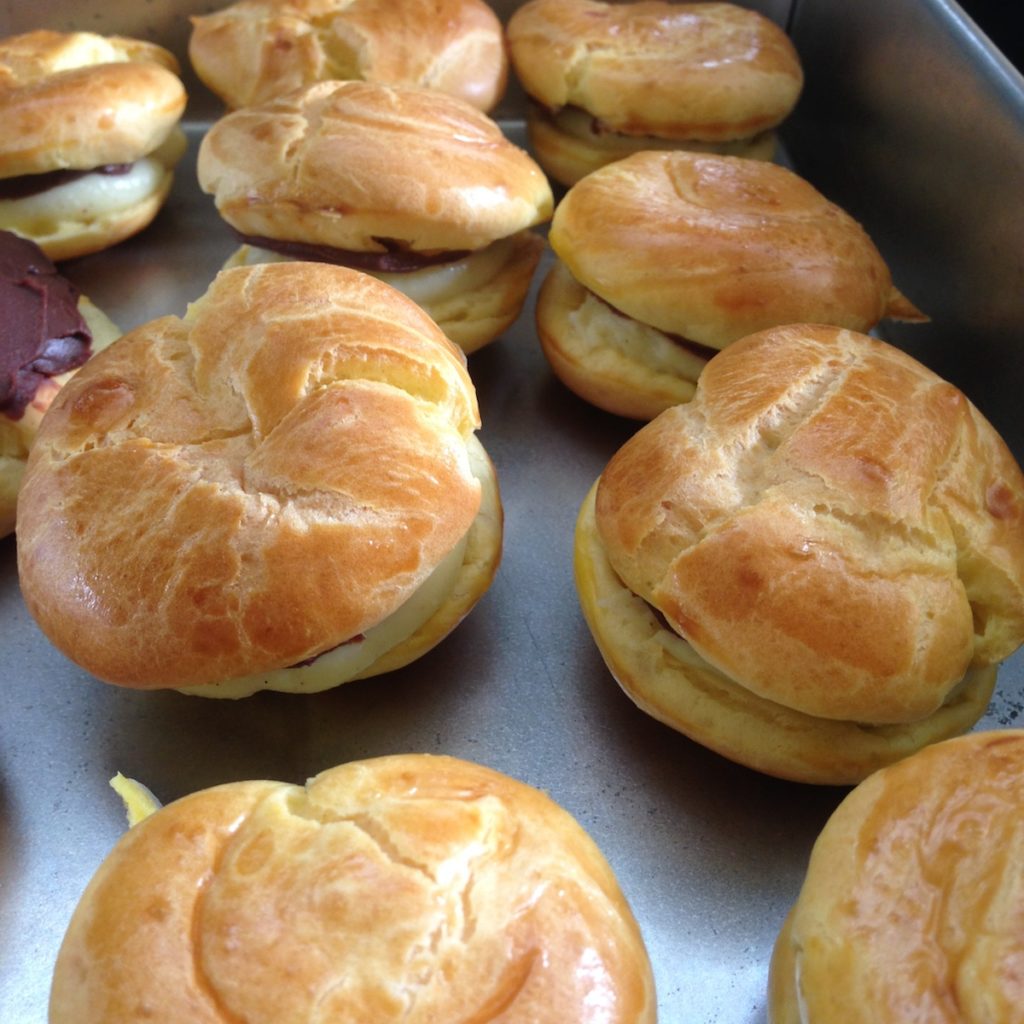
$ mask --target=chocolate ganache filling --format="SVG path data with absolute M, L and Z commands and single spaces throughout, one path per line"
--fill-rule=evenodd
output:
M 244 244 L 268 250 L 298 260 L 331 263 L 359 270 L 392 273 L 412 272 L 430 266 L 457 261 L 469 255 L 474 250 L 445 250 L 426 253 L 411 251 L 403 247 L 404 243 L 393 239 L 373 238 L 385 248 L 385 252 L 371 252 L 341 249 L 326 245 L 248 235 L 234 230 L 235 236 Z
M 134 167 L 133 163 L 105 165 L 88 170 L 57 170 L 37 174 L 23 175 L 0 180 L 0 200 L 14 200 L 28 197 L 71 182 L 93 173 L 116 176 L 126 174 Z
M 313 664 L 323 656 L 346 646 L 362 642 L 365 638 L 365 634 L 359 633 L 336 645 L 310 657 L 300 661 L 287 668 L 292 669 L 311 666 Z
M 79 288 L 58 273 L 55 266 L 35 244 L 10 232 L 0 231 L 0 404 L 0 412 L 14 421 L 21 418 L 43 380 L 81 366 L 89 358 L 92 335 L 78 309 Z

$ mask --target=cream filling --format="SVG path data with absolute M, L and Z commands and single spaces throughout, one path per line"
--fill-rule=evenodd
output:
M 708 361 L 683 345 L 679 344 L 657 328 L 615 311 L 585 288 L 585 296 L 581 304 L 568 315 L 568 321 L 585 351 L 586 365 L 592 369 L 601 367 L 601 352 L 613 352 L 629 361 L 642 365 L 646 372 L 663 373 L 695 383 Z
M 663 628 L 655 634 L 654 639 L 663 649 L 682 665 L 706 671 L 719 671 L 700 656 L 688 642 L 677 634 Z
M 654 636 L 654 641 L 683 666 L 708 672 L 716 673 L 733 685 L 742 686 L 741 684 L 702 657 L 688 641 L 670 629 L 662 627 Z M 954 703 L 961 695 L 971 681 L 971 670 L 955 683 L 946 694 L 940 707 L 946 707 Z M 902 728 L 905 723 L 895 723 L 891 725 L 875 725 L 839 719 L 835 721 L 846 722 L 866 731 L 884 733 Z M 628 592 L 652 609 L 656 608 L 634 592 Z M 762 698 L 774 704 L 769 698 Z M 779 703 L 778 707 L 787 707 Z M 624 583 L 620 584 L 628 590 Z
M 335 687 L 354 678 L 379 660 L 383 655 L 408 639 L 440 610 L 460 581 L 470 536 L 474 529 L 472 525 L 466 534 L 407 600 L 389 616 L 365 632 L 360 640 L 343 644 L 319 655 L 311 664 L 295 666 L 182 689 L 183 694 L 236 699 L 267 689 L 288 692 L 312 693 Z M 483 487 L 483 499 L 478 516 L 496 515 L 496 510 L 488 505 L 488 483 L 492 470 L 487 454 L 474 435 L 466 446 L 471 470 Z
M 406 640 L 438 611 L 457 582 L 463 564 L 468 532 L 405 602 L 389 616 L 363 634 L 361 639 L 344 643 L 317 656 L 312 663 L 249 675 L 215 683 L 180 689 L 183 693 L 207 697 L 236 699 L 246 697 L 261 690 L 301 693 L 315 693 L 334 687 L 350 680 L 370 666 L 389 650 Z
M 497 241 L 458 260 L 401 273 L 370 271 L 365 272 L 397 289 L 430 313 L 430 306 L 472 291 L 490 282 L 501 270 L 509 260 L 514 246 L 514 236 Z M 228 260 L 231 266 L 249 266 L 262 263 L 293 261 L 291 257 L 258 247 L 244 245 Z
M 721 155 L 743 155 L 767 133 L 727 141 L 706 141 L 695 139 L 672 139 L 654 135 L 633 135 L 617 132 L 607 127 L 599 131 L 593 131 L 594 116 L 579 107 L 568 106 L 551 115 L 551 120 L 559 131 L 583 142 L 596 149 L 613 151 L 619 153 L 649 150 L 678 149 L 694 152 L 706 152 Z
M 48 224 L 89 219 L 99 219 L 120 213 L 143 202 L 159 190 L 167 174 L 183 154 L 187 142 L 179 126 L 158 149 L 136 161 L 127 172 L 119 174 L 104 174 L 96 171 L 38 193 L 14 199 L 0 200 L 0 225 L 15 225 L 27 231 L 36 223 Z
M 0 451 L 0 539 L 14 531 L 16 524 L 16 503 L 26 465 L 24 458 L 14 457 Z
M 118 772 L 114 777 L 109 780 L 109 784 L 115 791 L 121 799 L 124 805 L 129 827 L 132 827 L 160 809 L 162 805 L 148 788 L 141 783 Z

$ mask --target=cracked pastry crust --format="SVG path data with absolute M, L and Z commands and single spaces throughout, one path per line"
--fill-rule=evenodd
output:
M 900 724 L 876 725 L 812 716 L 755 694 L 700 656 L 653 607 L 626 587 L 608 562 L 594 519 L 595 485 L 582 506 L 576 527 L 574 560 L 576 585 L 585 619 L 610 672 L 626 694 L 648 714 L 722 756 L 763 773 L 799 782 L 828 785 L 853 785 L 875 771 L 929 744 L 965 732 L 983 715 L 994 691 L 997 673 L 995 665 L 970 669 L 937 711 L 922 720 Z
M 1024 978 L 1019 968 L 1024 949 L 1020 923 L 1024 912 L 1024 731 L 999 730 L 950 739 L 871 776 L 844 799 L 824 827 L 812 851 L 804 884 L 774 948 L 769 985 L 770 1024 L 899 1024 L 911 1020 L 950 1024 L 1019 1023 L 1024 1017 Z
M 462 99 L 484 112 L 493 109 L 505 92 L 508 70 L 502 24 L 484 0 L 242 0 L 207 16 L 193 17 L 188 55 L 199 78 L 232 109 L 254 105 L 322 80 L 355 80 L 431 88 Z
M 761 140 L 743 155 L 770 159 L 774 144 L 772 129 L 790 113 L 801 91 L 804 76 L 790 39 L 776 24 L 756 12 L 728 3 L 666 3 L 659 0 L 622 4 L 583 0 L 532 0 L 518 8 L 509 20 L 507 33 L 511 60 L 525 91 L 546 113 L 535 112 L 530 119 L 530 138 L 542 166 L 565 185 L 572 185 L 590 170 L 629 154 L 630 139 L 651 139 L 650 149 L 663 144 L 733 147 Z M 575 123 L 580 117 L 593 120 L 593 128 L 582 132 Z
M 548 181 L 530 155 L 504 137 L 499 126 L 484 114 L 454 98 L 427 90 L 358 82 L 324 82 L 265 104 L 231 113 L 212 127 L 201 144 L 197 168 L 201 189 L 213 195 L 219 213 L 240 235 L 260 238 L 231 260 L 276 258 L 262 247 L 290 243 L 329 248 L 311 258 L 358 263 L 359 256 L 399 256 L 428 264 L 412 271 L 384 275 L 389 282 L 419 301 L 449 337 L 469 353 L 497 338 L 520 314 L 544 245 L 529 229 L 549 219 L 554 202 Z
M 639 929 L 604 857 L 574 819 L 541 792 L 490 769 L 445 756 L 400 755 L 341 765 L 300 786 L 271 782 L 240 782 L 182 797 L 144 820 L 122 838 L 87 887 L 67 931 L 55 969 L 50 1008 L 50 1024 L 135 1018 L 195 1024 L 298 1021 L 366 1022 L 501 1021 L 507 1024 L 654 1024 L 655 1000 L 650 965 Z
M 877 766 L 888 745 L 894 757 L 971 725 L 984 711 L 995 673 L 982 671 L 1010 655 L 1024 637 L 1024 477 L 1004 443 L 962 393 L 901 352 L 866 336 L 826 326 L 794 325 L 762 332 L 734 344 L 707 364 L 693 402 L 667 410 L 640 431 L 612 458 L 597 487 L 592 527 L 582 516 L 576 556 L 583 603 L 613 672 L 633 696 L 674 727 L 759 770 L 810 781 L 853 782 Z M 653 624 L 686 642 L 675 653 L 683 677 L 695 663 L 702 687 L 719 691 L 693 700 L 664 675 Z M 846 722 L 882 752 L 851 759 L 838 742 L 831 757 L 811 727 L 820 719 L 826 735 Z M 819 749 L 807 765 L 794 758 L 804 729 Z M 626 610 L 619 626 L 608 602 L 621 588 Z M 627 597 L 659 610 L 664 621 L 645 616 Z M 763 729 L 756 717 L 775 719 L 779 728 Z M 749 707 L 735 716 L 738 694 Z M 637 652 L 654 636 L 648 657 Z
M 698 347 L 717 351 L 743 336 L 781 323 L 830 323 L 867 333 L 882 319 L 927 320 L 893 285 L 889 268 L 861 225 L 796 174 L 773 164 L 740 158 L 678 152 L 637 153 L 590 174 L 566 193 L 554 212 L 548 239 L 559 260 L 539 293 L 536 316 L 541 340 L 554 371 L 573 391 L 609 412 L 649 419 L 673 403 L 687 400 L 705 359 Z M 636 327 L 614 326 L 612 310 L 600 318 L 584 316 L 587 291 L 636 323 Z
M 26 603 L 50 640 L 86 669 L 106 681 L 143 688 L 195 686 L 296 665 L 362 633 L 394 612 L 466 535 L 480 511 L 481 485 L 472 468 L 468 442 L 479 423 L 475 394 L 462 355 L 420 309 L 395 290 L 358 272 L 321 264 L 282 263 L 222 272 L 184 318 L 164 317 L 131 332 L 78 373 L 59 395 L 41 424 L 19 499 L 19 572 Z
M 0 226 L 34 240 L 51 259 L 68 259 L 106 248 L 143 229 L 153 220 L 170 190 L 173 169 L 186 148 L 178 123 L 185 109 L 186 94 L 178 75 L 178 64 L 172 53 L 151 43 L 118 36 L 40 30 L 0 40 L 0 167 L 0 180 L 64 170 L 91 171 L 108 165 L 137 164 L 132 179 L 112 179 L 96 174 L 24 199 L 0 199 Z M 46 198 L 53 197 L 54 212 L 46 210 Z
M 597 172 L 567 192 L 554 214 L 550 232 L 551 247 L 578 281 L 620 311 L 644 323 L 716 349 L 756 331 L 787 322 L 833 324 L 866 333 L 886 317 L 923 318 L 893 286 L 890 271 L 871 239 L 857 222 L 792 171 L 766 162 L 703 154 L 647 152 L 635 155 Z
M 550 185 L 529 154 L 505 138 L 496 122 L 462 102 L 430 90 L 355 82 L 324 82 L 265 104 L 231 113 L 213 125 L 201 144 L 196 172 L 202 189 L 213 196 L 220 216 L 242 234 L 370 253 L 386 253 L 390 245 L 402 252 L 427 254 L 478 249 L 549 219 L 553 205 Z

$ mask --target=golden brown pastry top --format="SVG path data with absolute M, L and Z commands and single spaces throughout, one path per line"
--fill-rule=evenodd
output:
M 840 1024 L 900 1024 L 912 1020 L 941 1024 L 1019 1023 L 1024 1017 L 1024 931 L 1024 730 L 978 732 L 930 747 L 866 780 L 839 805 L 815 844 L 804 885 L 773 964 L 773 974 L 788 960 L 787 978 L 773 978 L 773 1024 Z M 780 993 L 788 990 L 791 1003 L 786 1009 Z M 804 1015 L 789 1011 L 802 1004 Z
M 887 265 L 861 225 L 793 172 L 765 161 L 683 152 L 642 152 L 595 171 L 570 189 L 555 210 L 549 237 L 553 249 L 579 282 L 617 309 L 642 322 L 717 349 L 745 335 L 778 324 L 803 322 L 832 324 L 867 332 L 885 316 L 924 319 L 893 287 Z
M 234 783 L 202 791 L 172 803 L 128 832 L 101 866 L 79 903 L 58 957 L 51 1002 L 51 1024 L 126 1019 L 148 1005 L 162 1021 L 214 1024 L 296 1021 L 498 1021 L 519 1024 L 654 1024 L 654 984 L 640 932 L 605 858 L 572 817 L 541 792 L 498 772 L 450 757 L 399 755 L 344 765 L 322 773 L 303 787 L 271 782 Z
M 777 25 L 755 12 L 727 3 L 669 3 L 654 0 L 632 3 L 604 3 L 599 0 L 531 0 L 511 15 L 507 31 L 511 60 L 525 91 L 551 110 L 573 104 L 587 111 L 607 127 L 621 133 L 696 140 L 721 141 L 745 137 L 778 125 L 794 106 L 804 83 L 799 60 L 788 37 Z
M 611 564 L 629 588 L 656 606 L 702 657 L 761 697 L 819 717 L 875 724 L 913 721 L 934 712 L 969 667 L 1005 659 L 1024 639 L 1024 477 L 1005 444 L 961 392 L 897 349 L 863 335 L 825 326 L 793 325 L 755 334 L 732 345 L 707 363 L 693 402 L 665 411 L 625 444 L 604 471 L 597 496 L 597 523 Z
M 188 53 L 199 78 L 231 108 L 258 104 L 317 81 L 347 79 L 433 88 L 460 98 L 485 111 L 494 107 L 505 91 L 508 65 L 500 21 L 484 0 L 242 0 L 210 15 L 194 18 Z
M 468 461 L 467 440 L 479 424 L 475 394 L 462 354 L 412 301 L 369 276 L 329 265 L 290 262 L 222 272 L 183 320 L 170 316 L 142 325 L 85 365 L 50 406 L 32 450 L 18 504 L 19 572 L 25 602 L 51 641 L 86 669 L 104 680 L 136 687 L 192 686 L 293 665 L 364 631 L 397 609 L 465 534 L 477 513 L 481 493 Z
M 475 249 L 549 219 L 552 203 L 550 185 L 528 153 L 505 139 L 497 123 L 464 102 L 434 91 L 357 82 L 324 82 L 264 105 L 231 113 L 211 127 L 199 149 L 198 174 L 201 188 L 214 195 L 218 210 L 233 227 L 246 234 L 372 252 L 385 252 L 384 238 L 415 252 Z
M 133 39 L 82 32 L 64 33 L 40 30 L 0 40 L 0 179 L 61 169 L 87 170 L 107 164 L 129 163 L 157 148 L 171 132 L 185 109 L 186 97 L 174 55 L 157 45 Z

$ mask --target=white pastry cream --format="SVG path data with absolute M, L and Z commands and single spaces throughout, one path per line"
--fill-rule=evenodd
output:
M 467 540 L 465 536 L 417 589 L 395 612 L 367 631 L 360 638 L 344 643 L 317 656 L 312 662 L 195 687 L 182 688 L 181 692 L 193 695 L 221 698 L 242 698 L 265 689 L 285 692 L 314 693 L 328 689 L 353 679 L 389 650 L 408 638 L 436 612 L 454 586 L 462 565 Z
M 610 359 L 620 358 L 643 367 L 646 373 L 666 375 L 695 383 L 708 360 L 693 349 L 679 343 L 657 328 L 615 310 L 593 293 L 580 286 L 580 305 L 568 314 L 568 323 L 573 329 L 576 342 L 580 347 L 580 356 L 592 372 L 599 372 L 609 364 Z M 618 375 L 613 363 L 610 371 L 614 377 Z
M 186 140 L 180 128 L 176 128 L 158 149 L 134 162 L 126 172 L 113 174 L 94 171 L 34 194 L 10 199 L 0 199 L 0 227 L 11 227 L 35 235 L 45 235 L 58 223 L 102 219 L 136 206 L 156 193 L 163 185 L 166 177 L 184 151 Z
M 123 802 L 129 827 L 132 827 L 160 809 L 162 805 L 148 788 L 136 780 L 125 776 L 121 772 L 117 772 L 115 776 L 109 780 L 109 784 L 115 791 Z
M 374 271 L 364 271 L 397 289 L 430 313 L 430 306 L 471 291 L 491 281 L 508 261 L 514 246 L 514 238 L 499 240 L 458 260 L 427 266 L 417 270 L 397 273 Z M 244 245 L 228 261 L 228 266 L 251 265 L 263 263 L 290 261 L 292 257 L 254 246 Z

